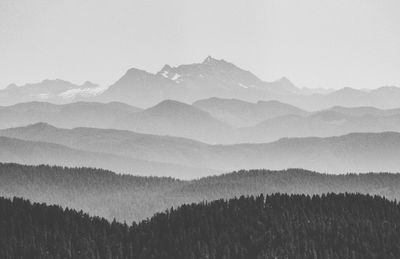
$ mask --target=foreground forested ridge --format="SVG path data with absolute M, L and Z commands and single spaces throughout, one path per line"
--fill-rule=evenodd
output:
M 241 258 L 245 259 L 260 258 L 324 258 L 375 259 L 400 258 L 400 204 L 377 196 L 355 194 L 331 194 L 316 196 L 274 194 L 266 196 L 253 196 L 188 205 L 157 214 L 150 219 L 130 226 L 114 221 L 110 223 L 106 220 L 96 217 L 91 217 L 81 212 L 43 204 L 32 204 L 28 201 L 17 198 L 11 200 L 0 197 L 0 258 L 9 259 L 22 258 L 105 258 L 157 258 L 164 259 Z
M 184 204 L 206 200 L 227 199 L 244 195 L 250 195 L 269 194 L 278 192 L 293 194 L 319 194 L 331 192 L 352 192 L 384 196 L 389 199 L 395 199 L 400 200 L 400 175 L 383 173 L 336 175 L 327 175 L 300 169 L 292 169 L 281 171 L 258 170 L 242 171 L 190 181 L 183 181 L 170 178 L 142 177 L 116 174 L 106 170 L 86 168 L 74 168 L 43 166 L 27 166 L 15 164 L 0 164 L 0 196 L 13 197 L 22 197 L 37 202 L 44 202 L 48 204 L 56 204 L 66 207 L 82 210 L 91 214 L 104 217 L 110 220 L 115 219 L 130 222 L 144 219 L 151 216 L 155 213 Z

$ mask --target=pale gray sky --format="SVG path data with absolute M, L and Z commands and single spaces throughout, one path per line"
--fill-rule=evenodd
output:
M 299 86 L 334 88 L 348 86 L 358 88 L 372 88 L 384 85 L 400 85 L 400 1 L 396 0 L 275 0 L 141 0 L 0 0 L 0 88 L 12 83 L 20 84 L 58 78 L 78 83 L 88 80 L 104 85 L 113 84 L 130 66 L 156 72 L 166 63 L 173 65 L 202 61 L 207 55 L 225 59 L 253 72 L 261 78 L 270 81 L 286 76 Z

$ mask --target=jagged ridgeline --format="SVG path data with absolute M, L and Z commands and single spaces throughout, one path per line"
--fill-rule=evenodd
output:
M 107 170 L 87 168 L 74 168 L 50 166 L 30 166 L 15 164 L 0 164 L 0 196 L 9 197 L 21 197 L 36 202 L 43 202 L 85 211 L 91 215 L 101 216 L 107 219 L 131 222 L 146 219 L 154 214 L 183 204 L 220 199 L 227 199 L 247 195 L 271 194 L 277 192 L 293 194 L 320 194 L 332 192 L 339 193 L 347 192 L 360 193 L 383 196 L 391 200 L 400 199 L 400 175 L 383 173 L 336 175 L 320 174 L 315 172 L 299 169 L 292 169 L 280 171 L 258 170 L 242 171 L 190 181 L 177 180 L 172 178 L 152 177 L 145 177 L 126 175 L 119 175 Z
M 252 196 L 187 205 L 154 215 L 151 219 L 129 226 L 115 221 L 111 223 L 104 219 L 90 216 L 81 212 L 43 204 L 33 204 L 26 200 L 15 198 L 11 200 L 0 197 L 0 258 L 7 259 L 22 258 L 108 258 L 127 258 L 194 259 L 201 258 L 220 259 L 241 258 L 245 259 L 268 258 L 322 258 L 379 259 L 400 257 L 400 204 L 377 196 L 354 194 L 331 194 L 316 196 L 274 194 L 266 196 Z

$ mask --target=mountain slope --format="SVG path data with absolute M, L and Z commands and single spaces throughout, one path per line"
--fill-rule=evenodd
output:
M 23 127 L 1 130 L 0 135 L 3 136 L 25 140 L 54 143 L 77 149 L 93 152 L 98 152 L 100 149 L 102 152 L 122 156 L 126 156 L 139 159 L 192 166 L 204 167 L 203 163 L 204 159 L 211 159 L 212 154 L 207 153 L 208 145 L 188 139 L 136 133 L 129 131 L 115 130 L 109 129 L 81 128 L 67 129 L 57 128 L 48 124 L 39 123 Z
M 134 105 L 134 106 L 147 107 L 151 106 L 169 97 L 175 93 L 178 97 L 177 85 L 172 81 L 147 72 L 142 70 L 131 68 L 123 76 L 112 85 L 101 95 L 95 99 L 103 101 L 118 101 Z
M 196 177 L 209 174 L 211 170 L 196 168 L 173 164 L 149 161 L 123 156 L 98 152 L 90 152 L 71 148 L 57 144 L 44 142 L 30 141 L 4 137 L 0 137 L 0 161 L 34 165 L 41 164 L 46 164 L 64 166 L 81 166 L 101 168 L 115 171 L 121 173 L 140 175 L 147 175 L 170 176 L 184 178 Z

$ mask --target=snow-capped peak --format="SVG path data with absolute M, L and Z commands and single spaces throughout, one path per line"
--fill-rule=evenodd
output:
M 165 78 L 175 81 L 181 77 L 181 75 L 173 71 L 175 69 L 168 65 L 166 65 L 156 74 L 163 76 Z

